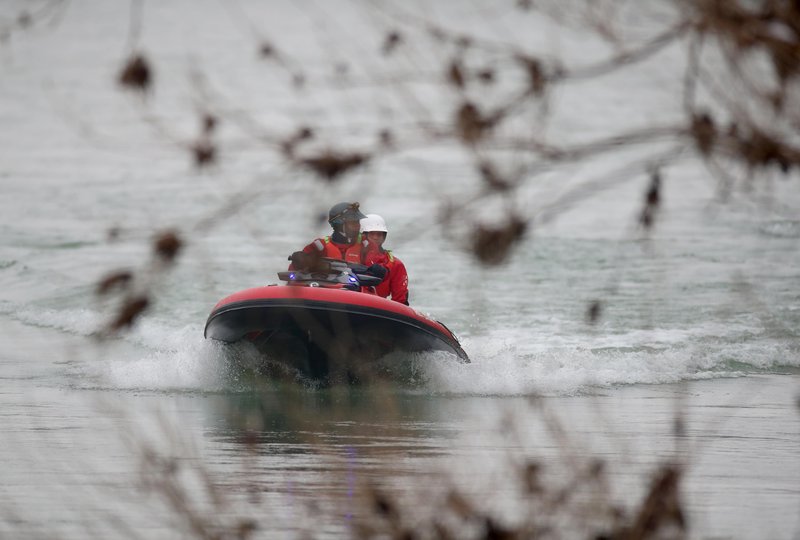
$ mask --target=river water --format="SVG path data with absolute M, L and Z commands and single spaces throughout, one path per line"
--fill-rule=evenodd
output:
M 454 92 L 440 85 L 440 63 L 453 49 L 428 50 L 429 43 L 408 30 L 405 52 L 391 64 L 380 53 L 384 32 L 416 20 L 354 3 L 162 2 L 158 3 L 54 2 L 23 29 L 13 23 L 29 2 L 5 1 L 0 10 L 7 36 L 0 44 L 0 338 L 0 537 L 201 537 L 200 528 L 256 522 L 256 536 L 289 538 L 356 535 L 373 511 L 363 495 L 379 489 L 401 508 L 402 523 L 422 529 L 435 518 L 454 521 L 453 490 L 472 502 L 472 516 L 489 514 L 510 528 L 528 519 L 553 526 L 565 537 L 585 536 L 609 526 L 612 508 L 633 516 L 660 465 L 681 466 L 680 495 L 690 538 L 800 538 L 800 269 L 797 177 L 764 179 L 723 199 L 714 177 L 689 155 L 663 172 L 662 206 L 654 232 L 645 236 L 635 225 L 648 175 L 621 173 L 632 160 L 664 151 L 656 145 L 557 168 L 533 179 L 519 192 L 514 208 L 536 218 L 531 231 L 506 265 L 483 269 L 467 254 L 459 226 L 437 225 L 442 201 L 466 201 L 478 188 L 469 157 L 445 143 L 407 141 L 414 122 L 447 120 Z M 335 202 L 354 199 L 388 219 L 390 246 L 410 270 L 412 306 L 437 316 L 459 335 L 472 363 L 461 365 L 445 354 L 415 357 L 421 371 L 413 386 L 320 389 L 287 387 L 253 377 L 236 364 L 236 352 L 203 340 L 204 319 L 217 300 L 235 290 L 275 282 L 288 254 L 326 230 L 315 217 Z M 565 86 L 551 102 L 546 130 L 555 140 L 576 141 L 678 117 L 683 50 L 673 46 L 645 64 L 599 80 Z M 505 7 L 445 2 L 410 13 L 587 65 L 610 51 L 587 34 Z M 340 182 L 322 183 L 281 159 L 275 137 L 312 124 L 326 144 L 367 140 L 391 124 L 410 150 L 388 154 Z M 96 297 L 97 280 L 119 268 L 132 269 L 153 294 L 153 305 L 131 330 L 108 340 L 95 337 L 113 315 L 117 300 Z M 154 87 L 144 98 L 121 90 L 114 81 L 133 43 L 153 61 Z M 197 139 L 202 111 L 220 116 L 218 163 L 207 169 L 195 169 L 186 146 Z M 175 228 L 187 242 L 174 268 L 162 272 L 150 254 L 153 234 Z M 546 493 L 570 492 L 560 504 L 522 493 L 520 477 L 534 463 L 542 469 Z M 490 199 L 474 213 L 503 214 L 507 207 Z M 598 299 L 603 307 L 598 323 L 587 323 L 587 306 Z M 256 54 L 266 41 L 281 51 L 281 62 Z M 601 462 L 603 484 L 578 473 Z M 659 19 L 656 2 L 638 20 L 644 27 Z M 479 536 L 483 520 L 461 530 Z M 306 86 L 292 86 L 301 71 Z

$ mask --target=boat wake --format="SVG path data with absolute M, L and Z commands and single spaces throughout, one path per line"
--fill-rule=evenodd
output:
M 690 331 L 660 332 L 660 340 L 645 339 L 641 332 L 582 342 L 578 338 L 568 342 L 561 338 L 531 342 L 528 332 L 505 327 L 480 336 L 465 337 L 461 343 L 470 356 L 472 363 L 461 363 L 455 355 L 444 351 L 409 353 L 394 352 L 381 358 L 375 365 L 392 380 L 404 386 L 435 394 L 470 395 L 572 395 L 620 385 L 676 383 L 680 381 L 742 376 L 772 372 L 795 372 L 800 366 L 800 352 L 794 339 L 775 337 L 742 341 L 734 335 L 722 335 L 716 328 L 696 328 Z M 124 338 L 97 342 L 91 338 L 103 317 L 90 310 L 18 309 L 4 303 L 2 313 L 30 327 L 53 330 L 52 347 L 64 347 L 65 335 L 90 338 L 81 340 L 82 346 L 68 348 L 63 358 L 53 353 L 53 361 L 63 365 L 64 385 L 72 387 L 167 392 L 242 392 L 264 387 L 271 380 L 268 374 L 252 368 L 259 356 L 250 343 L 228 344 L 203 339 L 201 324 L 193 324 L 177 327 L 164 320 L 145 318 Z M 285 368 L 279 379 L 299 382 L 312 390 L 316 384 Z M 393 366 L 404 366 L 402 372 L 392 372 Z M 276 364 L 273 371 L 282 369 Z

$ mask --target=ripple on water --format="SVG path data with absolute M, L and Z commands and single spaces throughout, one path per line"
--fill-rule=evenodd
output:
M 794 220 L 776 220 L 761 224 L 758 230 L 761 235 L 770 237 L 783 238 L 800 238 L 800 221 Z

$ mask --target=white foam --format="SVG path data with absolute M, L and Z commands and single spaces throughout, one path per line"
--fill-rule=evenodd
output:
M 140 390 L 219 391 L 225 389 L 229 372 L 229 366 L 221 345 L 216 342 L 204 340 L 201 335 L 188 340 L 177 349 L 161 349 L 153 351 L 146 351 L 136 347 L 130 354 L 105 358 L 84 367 L 88 375 L 103 387 L 119 389 Z
M 597 340 L 603 346 L 593 348 L 581 345 L 564 346 L 563 342 L 555 346 L 539 343 L 534 347 L 526 346 L 523 340 L 514 341 L 505 336 L 500 338 L 488 337 L 464 340 L 462 344 L 471 357 L 471 364 L 432 362 L 428 368 L 431 390 L 438 392 L 476 395 L 496 395 L 573 394 L 593 388 L 632 384 L 662 384 L 688 380 L 741 376 L 749 372 L 784 366 L 800 366 L 800 356 L 786 343 L 779 341 L 752 342 L 745 347 L 739 344 L 722 344 L 699 338 L 697 328 L 667 332 L 654 332 L 635 331 L 626 336 L 611 336 Z M 659 341 L 640 339 L 649 335 L 658 335 Z
M 424 372 L 420 378 L 431 392 L 478 395 L 572 394 L 593 388 L 629 384 L 661 384 L 686 380 L 736 376 L 750 372 L 788 366 L 800 367 L 800 355 L 787 339 L 736 339 L 753 331 L 751 325 L 711 323 L 683 328 L 641 329 L 598 335 L 575 332 L 552 333 L 504 326 L 491 331 L 486 335 L 469 337 L 461 341 L 471 359 L 471 364 L 461 364 L 448 354 L 428 354 L 418 363 Z M 98 352 L 102 358 L 89 354 L 74 369 L 90 384 L 122 389 L 209 391 L 229 390 L 234 376 L 230 357 L 235 351 L 203 338 L 202 323 L 177 326 L 169 320 L 145 315 L 128 333 L 102 345 Z M 92 336 L 106 321 L 106 315 L 87 309 L 39 309 L 32 307 L 19 309 L 5 302 L 2 311 L 27 324 L 54 329 L 82 336 Z

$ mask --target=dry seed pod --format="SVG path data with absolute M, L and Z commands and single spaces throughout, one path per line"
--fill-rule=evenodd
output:
M 703 156 L 708 156 L 712 151 L 716 138 L 716 131 L 713 119 L 706 113 L 693 116 L 691 125 L 690 132 L 696 144 L 698 149 Z
M 602 313 L 602 303 L 598 300 L 593 300 L 589 305 L 586 315 L 587 321 L 591 324 L 595 324 L 599 319 Z
M 650 229 L 654 223 L 656 213 L 660 203 L 660 187 L 661 179 L 658 171 L 654 171 L 651 177 L 651 181 L 645 196 L 644 206 L 640 214 L 639 223 L 646 229 Z
M 384 40 L 382 47 L 382 52 L 384 55 L 388 55 L 392 53 L 402 42 L 402 37 L 400 33 L 396 31 L 393 31 L 388 34 Z
M 216 116 L 207 113 L 203 115 L 202 120 L 202 132 L 207 135 L 210 135 L 214 131 L 218 124 L 218 120 Z
M 267 42 L 263 42 L 259 48 L 259 55 L 263 58 L 267 58 L 271 57 L 275 54 L 275 50 L 271 44 Z
M 382 129 L 378 134 L 379 142 L 380 146 L 386 149 L 392 149 L 395 145 L 395 139 L 393 134 L 391 130 L 387 129 Z
M 162 260 L 169 263 L 173 262 L 178 253 L 182 247 L 183 243 L 175 231 L 165 231 L 158 235 L 154 241 L 154 253 Z
M 119 84 L 125 87 L 144 92 L 148 90 L 152 83 L 152 72 L 148 62 L 143 55 L 138 54 L 132 56 L 126 63 L 118 77 Z
M 456 59 L 451 62 L 448 68 L 447 75 L 447 80 L 454 86 L 462 90 L 465 86 L 465 79 L 462 66 L 459 60 Z
M 205 140 L 201 140 L 191 145 L 191 150 L 194 162 L 197 167 L 200 168 L 208 166 L 214 163 L 217 155 L 216 148 L 210 141 Z
M 456 114 L 455 125 L 458 137 L 464 142 L 468 144 L 474 144 L 484 138 L 484 137 L 494 125 L 494 121 L 489 118 L 484 118 L 476 106 L 470 102 L 464 102 L 458 110 Z

